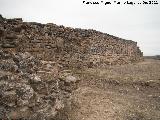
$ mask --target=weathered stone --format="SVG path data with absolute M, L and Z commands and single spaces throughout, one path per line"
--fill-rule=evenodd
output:
M 73 90 L 77 89 L 79 80 L 77 77 L 71 75 L 63 74 L 65 75 L 61 75 L 60 79 L 59 77 L 60 81 L 60 89 L 68 92 L 72 92 Z
M 15 48 L 17 46 L 13 43 L 4 43 L 6 44 L 2 44 L 1 47 L 4 48 Z
M 65 101 L 70 95 L 70 93 L 73 89 L 73 83 L 77 81 L 75 77 L 68 77 L 67 80 L 70 84 L 61 84 L 61 82 L 58 78 L 58 76 L 54 76 L 55 72 L 53 69 L 54 69 L 56 63 L 54 62 L 48 61 L 41 61 L 34 57 L 29 53 L 27 52 L 23 53 L 15 52 L 17 53 L 10 52 L 6 52 L 2 50 L 0 52 L 0 60 L 1 58 L 0 67 L 0 95 L 1 99 L 0 104 L 0 119 L 5 119 L 8 117 L 10 119 L 32 119 L 30 120 L 39 119 L 41 120 L 46 119 L 53 119 L 57 113 L 58 112 L 62 109 L 63 109 L 65 105 Z M 37 70 L 42 71 L 43 69 L 44 73 L 44 74 L 37 74 Z M 44 75 L 45 74 L 46 74 L 46 78 L 44 79 L 51 79 L 49 80 L 45 80 L 43 79 Z M 67 89 L 63 89 L 63 90 L 60 88 L 66 88 L 67 86 Z M 50 74 L 53 77 L 49 77 Z
M 58 26 L 54 24 L 42 24 L 33 22 L 27 23 L 29 22 L 24 22 L 20 19 L 3 19 L 7 23 L 4 25 L 3 21 L 1 24 L 1 29 L 3 32 L 3 28 L 8 28 L 3 33 L 2 40 L 4 41 L 1 47 L 6 48 L 14 48 L 15 50 L 32 53 L 32 55 L 37 56 L 41 59 L 49 61 L 56 61 L 60 63 L 65 67 L 75 67 L 79 68 L 84 67 L 99 67 L 107 65 L 118 64 L 125 64 L 129 63 L 136 62 L 143 60 L 143 54 L 137 46 L 137 43 L 133 41 L 120 38 L 104 33 L 90 29 L 89 30 L 81 29 L 76 28 L 76 29 L 71 28 L 62 26 Z M 15 41 L 14 43 L 8 42 L 7 38 L 8 39 Z M 113 57 L 109 58 L 110 54 Z M 84 58 L 80 58 L 81 55 Z M 17 36 L 21 35 L 21 37 Z M 95 58 L 96 54 L 97 58 Z M 118 57 L 121 56 L 121 58 Z M 94 61 L 93 60 L 94 57 Z
M 0 22 L 4 20 L 4 19 L 0 13 Z
M 137 46 L 136 42 L 130 40 L 126 40 L 104 33 L 90 29 L 89 30 L 59 26 L 52 24 L 43 24 L 32 22 L 23 22 L 21 18 L 15 19 L 6 19 L 0 16 L 0 98 L 1 96 L 0 105 L 0 119 L 26 119 L 35 120 L 54 119 L 54 116 L 65 107 L 66 100 L 70 97 L 71 92 L 76 89 L 77 89 L 78 85 L 79 79 L 72 74 L 63 71 L 71 67 L 75 67 L 79 69 L 83 67 L 100 67 L 110 65 L 131 63 L 141 61 L 143 58 L 143 54 Z
M 11 34 L 6 34 L 8 35 L 4 38 L 9 39 L 16 39 L 18 37 L 13 33 Z

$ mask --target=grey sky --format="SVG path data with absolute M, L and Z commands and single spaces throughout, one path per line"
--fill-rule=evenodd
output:
M 158 5 L 137 5 L 133 6 L 129 5 L 110 5 L 106 6 L 100 5 L 87 5 L 83 4 L 83 0 L 0 0 L 0 13 L 5 17 L 9 18 L 18 17 L 22 17 L 24 21 L 33 21 L 37 22 L 46 23 L 51 22 L 60 25 L 71 27 L 85 28 L 94 29 L 113 35 L 130 40 L 137 41 L 141 49 L 144 53 L 144 55 L 153 55 L 160 54 L 160 0 Z M 133 0 L 136 1 L 143 1 L 141 0 Z M 99 1 L 101 0 L 93 0 L 95 1 Z M 120 0 L 121 2 L 126 0 Z

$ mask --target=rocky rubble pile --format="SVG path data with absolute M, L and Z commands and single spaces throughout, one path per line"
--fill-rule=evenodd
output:
M 35 120 L 54 119 L 57 113 L 62 110 L 65 106 L 67 100 L 70 96 L 71 92 L 77 88 L 78 79 L 69 73 L 65 74 L 59 70 L 61 69 L 59 65 L 52 61 L 42 61 L 34 57 L 28 52 L 23 53 L 19 52 L 13 52 L 2 50 L 0 52 L 0 99 L 1 97 L 0 104 L 0 119 L 26 119 Z
M 10 19 L 6 19 L 1 16 L 0 21 L 0 49 L 3 49 L 13 51 L 24 52 L 28 52 L 42 60 L 52 61 L 56 61 L 64 67 L 79 67 L 77 68 L 85 67 L 89 67 L 110 65 L 119 64 L 123 64 L 141 61 L 143 58 L 143 54 L 137 46 L 136 42 L 130 40 L 126 40 L 107 34 L 103 33 L 93 30 L 79 29 L 75 29 L 68 27 L 60 26 L 50 23 L 46 24 L 42 24 L 33 22 L 23 22 L 21 18 Z

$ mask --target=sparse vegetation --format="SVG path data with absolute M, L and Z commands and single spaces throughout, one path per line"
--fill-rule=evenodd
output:
M 79 75 L 82 81 L 81 82 L 78 90 L 73 94 L 72 99 L 74 104 L 69 112 L 70 120 L 159 120 L 160 118 L 160 62 L 152 59 L 145 59 L 145 61 L 140 63 L 134 64 L 111 66 L 102 69 L 98 68 L 91 68 L 83 70 L 74 70 L 75 74 Z

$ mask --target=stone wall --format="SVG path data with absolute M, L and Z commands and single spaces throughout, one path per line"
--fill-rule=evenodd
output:
M 62 71 L 59 65 L 52 61 L 45 61 L 39 60 L 31 55 L 31 54 L 27 52 L 23 53 L 19 52 L 12 52 L 8 51 L 0 50 L 0 99 L 1 97 L 0 104 L 0 119 L 3 120 L 47 120 L 54 119 L 59 112 L 63 110 L 68 103 L 67 101 L 70 97 L 72 91 L 77 89 L 78 81 L 77 77 L 73 76 L 71 73 L 67 73 Z
M 65 67 L 73 66 L 80 67 L 87 67 L 102 66 L 116 64 L 124 64 L 128 63 L 137 62 L 143 59 L 143 54 L 137 46 L 136 42 L 130 40 L 126 40 L 104 33 L 99 32 L 94 30 L 79 29 L 75 29 L 68 27 L 60 26 L 50 23 L 46 24 L 42 24 L 33 22 L 23 22 L 21 18 L 11 19 L 6 19 L 1 16 L 0 23 L 0 49 L 4 49 L 14 51 L 24 52 L 28 52 L 42 60 L 51 60 L 56 61 Z
M 0 99 L 0 119 L 25 119 L 36 120 L 52 119 L 58 120 L 56 115 L 60 115 L 60 114 L 68 103 L 69 106 L 69 100 L 70 96 L 73 90 L 77 89 L 78 85 L 79 79 L 72 74 L 71 71 L 67 71 L 68 67 L 76 67 L 80 68 L 85 67 L 100 67 L 108 65 L 121 64 L 125 64 L 139 61 L 143 59 L 143 54 L 137 46 L 137 42 L 125 40 L 114 36 L 93 30 L 77 29 L 62 26 L 58 26 L 52 23 L 44 24 L 37 23 L 31 22 L 23 22 L 21 18 L 11 19 L 5 19 L 0 14 Z

